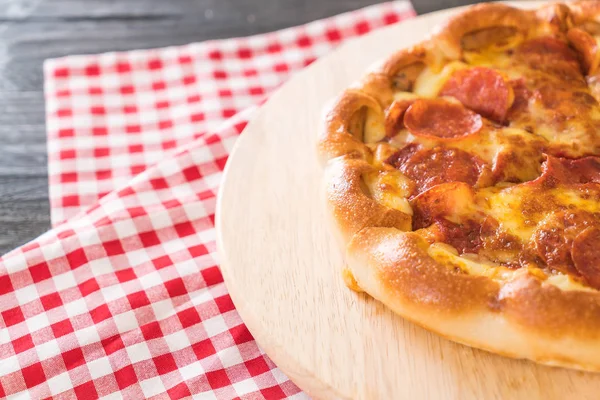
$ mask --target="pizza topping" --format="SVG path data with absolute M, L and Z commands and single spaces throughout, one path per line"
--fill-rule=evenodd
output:
M 571 268 L 569 268 L 572 263 L 570 256 L 570 241 L 564 235 L 565 231 L 564 224 L 557 218 L 545 222 L 537 229 L 533 237 L 534 241 L 534 247 L 537 255 L 545 264 L 551 268 L 559 270 L 563 272 L 568 273 Z
M 532 96 L 532 92 L 528 89 L 525 83 L 524 79 L 516 79 L 510 81 L 513 93 L 513 101 L 511 107 L 508 112 L 508 120 L 513 121 L 520 117 L 523 113 L 527 111 L 529 105 L 529 101 Z M 533 130 L 532 128 L 525 130 Z
M 477 133 L 484 125 L 480 116 L 459 104 L 439 99 L 418 99 L 409 107 L 404 116 L 404 124 L 413 135 L 425 137 L 450 140 L 463 137 Z
M 368 193 L 378 202 L 389 208 L 395 209 L 411 215 L 412 211 L 407 199 L 414 190 L 414 182 L 406 177 L 398 171 L 393 169 L 380 171 L 376 169 L 368 173 L 364 173 L 362 177 Z
M 570 63 L 578 67 L 578 61 L 577 54 L 564 42 L 556 38 L 547 36 L 548 37 L 541 37 L 528 40 L 521 44 L 517 49 L 516 54 L 519 59 L 529 62 L 531 67 L 542 67 L 544 62 L 562 61 Z
M 548 267 L 567 273 L 578 275 L 575 269 L 571 251 L 572 249 L 573 241 L 578 234 L 589 227 L 597 225 L 598 221 L 592 214 L 582 211 L 570 212 L 572 211 L 558 211 L 552 213 L 543 220 L 538 226 L 533 236 L 534 246 L 538 256 L 545 262 Z
M 367 107 L 364 124 L 363 140 L 367 143 L 374 143 L 379 141 L 385 138 L 386 133 L 385 129 L 383 112 L 379 109 L 375 109 L 370 107 Z
M 447 243 L 456 249 L 459 254 L 470 253 L 476 253 L 482 245 L 481 234 L 481 225 L 477 222 L 473 220 L 466 220 L 460 223 L 455 223 L 443 218 L 441 218 L 435 221 L 433 228 L 436 232 L 440 242 Z
M 419 229 L 424 228 L 432 224 L 436 220 L 442 217 L 458 218 L 458 217 L 469 214 L 473 209 L 474 193 L 472 187 L 465 183 L 459 182 L 452 182 L 437 185 L 425 191 L 412 199 L 411 204 L 413 211 L 413 229 Z
M 439 94 L 441 96 L 452 96 L 459 100 L 462 104 L 485 117 L 499 122 L 503 122 L 514 98 L 511 87 L 501 74 L 489 68 L 481 67 L 474 67 L 474 68 L 459 70 L 454 73 L 446 83 Z
M 395 100 L 389 107 L 386 111 L 385 118 L 385 124 L 386 134 L 388 137 L 392 137 L 398 133 L 402 129 L 404 129 L 404 116 L 407 109 L 414 103 L 415 99 L 405 99 L 401 100 Z
M 495 262 L 511 267 L 518 265 L 518 259 L 523 247 L 518 237 L 509 233 L 501 226 L 497 220 L 487 215 L 481 225 L 480 238 L 482 245 L 479 254 Z
M 596 289 L 600 289 L 600 230 L 596 227 L 588 227 L 577 235 L 573 241 L 572 246 L 572 257 L 575 268 L 582 276 L 586 283 Z
M 449 182 L 464 182 L 472 186 L 476 185 L 480 179 L 491 177 L 491 173 L 487 164 L 476 156 L 468 153 L 462 150 L 442 147 L 437 147 L 430 149 L 422 149 L 409 154 L 416 148 L 412 147 L 410 152 L 403 152 L 404 149 L 399 152 L 403 153 L 394 160 L 393 165 L 406 175 L 415 181 L 417 189 L 417 194 L 422 192 L 438 184 Z
M 536 185 L 541 185 L 547 187 L 554 187 L 559 184 L 575 184 L 600 183 L 600 157 L 591 156 L 578 159 L 570 159 L 550 156 L 548 154 L 542 168 L 542 175 L 530 183 Z
M 500 151 L 496 156 L 493 163 L 492 173 L 494 182 L 512 182 L 517 183 L 534 179 L 538 176 L 537 171 L 539 168 L 539 162 L 536 157 L 524 158 L 517 151 Z
M 544 108 L 551 110 L 554 114 L 569 118 L 576 118 L 589 111 L 598 104 L 595 98 L 587 92 L 579 91 L 574 91 L 571 89 L 559 89 L 551 85 L 544 85 L 535 91 L 534 98 L 542 104 Z
M 518 265 L 518 259 L 519 255 L 522 250 L 522 246 L 516 237 L 503 231 L 496 220 L 490 217 L 480 220 L 474 214 L 473 218 L 466 218 L 458 222 L 451 221 L 446 218 L 437 218 L 427 230 L 433 240 L 447 244 L 455 248 L 458 254 L 473 253 L 478 254 L 488 260 L 511 267 Z
M 581 72 L 579 64 L 571 63 L 573 62 L 557 61 L 552 60 L 550 61 L 544 61 L 540 64 L 535 66 L 534 68 L 547 74 L 546 80 L 556 87 L 559 87 L 568 89 L 572 88 L 585 89 L 586 85 L 585 78 Z
M 421 149 L 421 145 L 417 143 L 410 143 L 405 146 L 401 149 L 397 151 L 392 155 L 388 158 L 386 162 L 396 168 L 400 169 L 400 166 L 404 165 L 408 160 L 411 157 L 419 150 Z

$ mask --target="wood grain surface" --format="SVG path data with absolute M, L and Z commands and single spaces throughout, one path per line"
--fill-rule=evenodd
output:
M 32 239 L 50 227 L 48 197 L 44 116 L 42 64 L 44 59 L 74 54 L 83 54 L 183 44 L 211 39 L 242 36 L 270 31 L 299 24 L 377 3 L 381 0 L 159 0 L 0 0 L 0 254 Z M 418 0 L 413 3 L 419 13 L 475 2 L 467 0 Z
M 344 46 L 329 56 L 320 60 L 286 84 L 258 113 L 241 136 L 227 165 L 218 203 L 217 226 L 222 271 L 231 296 L 246 325 L 269 356 L 301 387 L 315 398 L 392 399 L 597 399 L 600 386 L 600 375 L 539 365 L 529 361 L 510 359 L 451 342 L 427 331 L 397 316 L 367 295 L 354 293 L 345 287 L 340 274 L 344 265 L 342 253 L 326 224 L 325 200 L 322 196 L 322 170 L 315 156 L 316 137 L 325 105 L 352 82 L 360 77 L 371 63 L 391 53 L 390 42 L 401 48 L 413 44 L 449 14 L 444 12 L 381 30 Z

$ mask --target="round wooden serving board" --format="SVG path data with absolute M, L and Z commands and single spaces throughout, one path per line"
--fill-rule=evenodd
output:
M 436 25 L 458 10 L 454 9 L 427 15 L 380 30 L 346 44 L 330 55 L 316 62 L 282 87 L 257 113 L 240 138 L 229 160 L 219 198 L 217 217 L 218 238 L 223 276 L 232 298 L 241 316 L 260 345 L 279 367 L 298 385 L 315 398 L 394 399 L 600 399 L 600 375 L 538 365 L 528 361 L 510 359 L 448 341 L 401 318 L 367 295 L 354 293 L 344 286 L 341 274 L 344 263 L 343 254 L 328 229 L 322 194 L 322 171 L 315 153 L 315 144 L 325 105 L 351 83 L 362 76 L 370 65 L 398 49 L 409 46 L 425 38 Z M 538 2 L 526 2 L 525 6 L 539 6 Z

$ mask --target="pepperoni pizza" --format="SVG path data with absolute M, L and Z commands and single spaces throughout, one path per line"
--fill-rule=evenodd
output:
M 546 364 L 600 371 L 600 149 L 600 2 L 582 1 L 525 11 L 497 3 L 473 6 L 450 20 L 426 41 L 396 53 L 370 70 L 362 80 L 345 91 L 328 113 L 318 150 L 325 161 L 327 199 L 337 232 L 345 248 L 348 265 L 343 277 L 350 288 L 370 294 L 399 314 L 450 339 L 507 356 L 529 359 Z

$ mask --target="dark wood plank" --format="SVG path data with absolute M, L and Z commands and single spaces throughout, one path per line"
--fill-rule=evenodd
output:
M 42 64 L 44 59 L 74 54 L 98 53 L 108 51 L 159 47 L 229 37 L 252 35 L 300 24 L 377 3 L 381 0 L 168 0 L 1 0 L 0 5 L 0 254 L 34 238 L 49 228 L 49 213 L 47 183 Z M 414 0 L 415 9 L 421 13 L 473 2 L 466 0 Z

